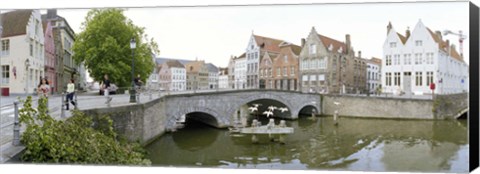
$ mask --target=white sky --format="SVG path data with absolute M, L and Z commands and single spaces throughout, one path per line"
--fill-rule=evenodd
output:
M 146 28 L 146 33 L 157 41 L 161 52 L 159 56 L 173 58 L 206 60 L 222 67 L 227 66 L 230 55 L 240 55 L 245 50 L 252 31 L 256 34 L 288 41 L 300 45 L 300 39 L 307 36 L 312 26 L 321 34 L 343 41 L 347 33 L 351 35 L 352 44 L 356 52 L 362 51 L 362 58 L 382 57 L 382 48 L 386 35 L 386 26 L 390 20 L 397 32 L 403 34 L 409 26 L 412 30 L 420 18 L 429 29 L 442 31 L 448 29 L 457 32 L 461 30 L 468 35 L 468 2 L 427 2 L 425 3 L 395 3 L 373 4 L 342 4 L 259 6 L 225 7 L 181 7 L 137 8 L 130 8 L 125 13 L 135 24 Z M 88 10 L 78 9 L 70 9 L 66 10 L 59 10 L 58 14 L 66 18 L 73 29 L 78 33 Z M 468 47 L 469 40 L 464 41 L 464 56 L 468 64 Z M 448 39 L 458 47 L 458 37 L 451 35 L 443 37 Z

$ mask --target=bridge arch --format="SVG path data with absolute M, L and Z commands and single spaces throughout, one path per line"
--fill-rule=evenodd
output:
M 227 124 L 221 116 L 216 110 L 210 108 L 204 107 L 198 107 L 192 106 L 194 107 L 184 107 L 181 109 L 176 110 L 176 111 L 171 113 L 167 113 L 168 120 L 168 124 L 167 128 L 174 128 L 176 122 L 181 116 L 186 115 L 184 116 L 191 118 L 189 119 L 194 119 L 214 127 L 221 128 L 226 127 Z M 198 118 L 194 118 L 197 117 L 190 114 L 195 114 L 196 112 Z
M 258 95 L 250 95 L 246 97 L 242 98 L 239 99 L 233 107 L 229 108 L 227 112 L 228 114 L 226 115 L 231 115 L 235 114 L 237 110 L 238 110 L 243 106 L 247 105 L 249 103 L 260 100 L 269 100 L 277 102 L 282 104 L 286 106 L 288 109 L 290 113 L 290 116 L 286 117 L 287 118 L 291 119 L 297 117 L 292 115 L 291 114 L 294 114 L 293 110 L 295 110 L 295 108 L 290 101 L 283 96 L 278 94 L 268 93 L 262 93 Z

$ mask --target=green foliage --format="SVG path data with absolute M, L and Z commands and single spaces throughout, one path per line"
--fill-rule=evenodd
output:
M 101 81 L 104 74 L 108 74 L 111 81 L 121 87 L 129 86 L 131 83 L 131 77 L 132 51 L 130 47 L 130 42 L 131 38 L 135 38 L 136 42 L 136 48 L 134 51 L 135 66 L 134 67 L 134 75 L 140 74 L 143 82 L 152 71 L 155 65 L 152 59 L 152 54 L 159 54 L 158 46 L 152 37 L 150 40 L 144 32 L 144 28 L 139 27 L 134 25 L 132 21 L 127 18 L 123 15 L 123 10 L 119 9 L 94 9 L 89 11 L 85 20 L 82 24 L 82 32 L 76 36 L 76 40 L 73 46 L 73 50 L 75 53 L 73 57 L 77 62 L 84 62 L 92 78 L 96 81 Z
M 95 123 L 92 118 L 77 110 L 73 110 L 73 116 L 64 121 L 60 120 L 56 120 L 46 113 L 46 99 L 41 99 L 37 110 L 33 109 L 31 103 L 31 97 L 28 97 L 24 103 L 24 107 L 20 111 L 20 124 L 26 124 L 26 129 L 21 138 L 21 142 L 25 145 L 25 151 L 21 157 L 23 161 L 53 163 L 103 164 L 131 164 L 150 165 L 151 161 L 145 158 L 145 150 L 137 143 L 130 143 L 126 141 L 117 141 L 117 135 L 113 129 L 113 121 L 108 117 L 102 115 Z

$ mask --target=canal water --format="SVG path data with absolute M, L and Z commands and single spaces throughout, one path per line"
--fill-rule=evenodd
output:
M 187 122 L 186 127 L 175 132 L 165 134 L 147 147 L 153 166 L 199 167 L 236 168 L 324 170 L 383 171 L 438 172 L 468 172 L 468 158 L 469 148 L 467 135 L 468 131 L 466 120 L 452 121 L 396 120 L 377 119 L 341 118 L 338 126 L 334 126 L 332 117 L 319 117 L 314 122 L 306 117 L 300 117 L 300 119 L 292 121 L 287 121 L 287 125 L 295 128 L 295 133 L 286 137 L 286 145 L 270 141 L 267 136 L 261 136 L 259 144 L 251 144 L 251 136 L 236 137 L 230 134 L 228 130 L 213 128 L 197 122 Z M 266 125 L 266 120 L 261 121 Z

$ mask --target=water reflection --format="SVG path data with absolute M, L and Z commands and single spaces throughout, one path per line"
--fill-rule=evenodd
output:
M 444 172 L 468 172 L 468 146 L 466 120 L 458 121 L 434 121 L 363 119 L 341 118 L 339 126 L 333 126 L 332 117 L 320 118 L 314 121 L 301 117 L 298 121 L 287 121 L 288 125 L 295 128 L 295 133 L 288 136 L 285 145 L 269 141 L 267 136 L 260 136 L 260 144 L 251 144 L 250 136 L 238 137 L 233 137 L 225 130 L 216 129 L 199 124 L 192 128 L 188 128 L 163 136 L 148 147 L 154 165 L 167 166 L 199 166 L 233 168 L 264 168 L 287 169 L 348 170 L 377 171 L 411 171 Z

